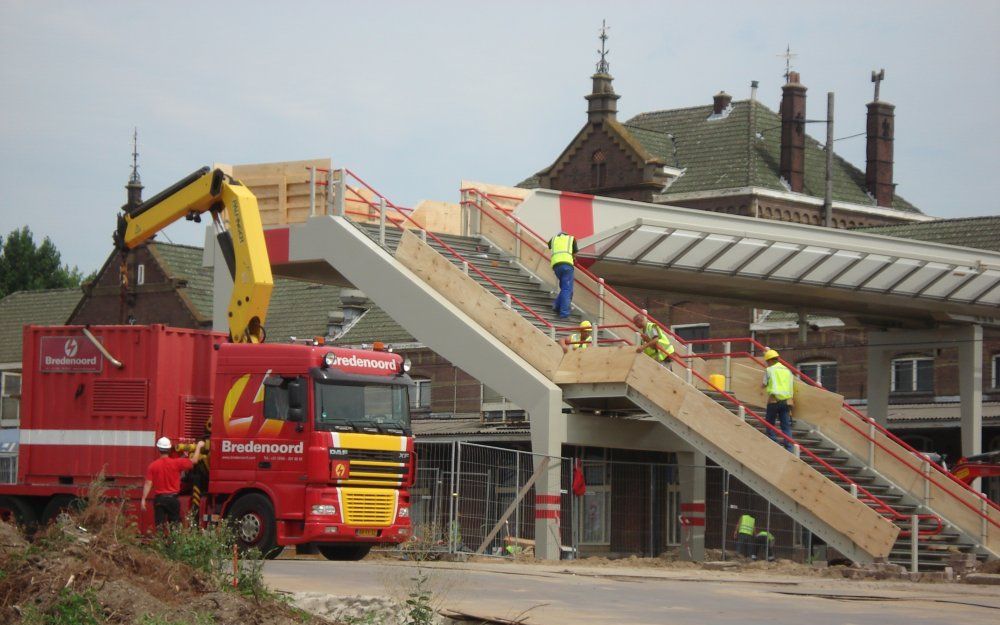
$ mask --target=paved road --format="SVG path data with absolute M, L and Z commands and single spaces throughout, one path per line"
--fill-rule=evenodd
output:
M 525 623 L 536 625 L 599 624 L 659 625 L 750 624 L 829 625 L 948 625 L 1000 622 L 1000 596 L 994 588 L 952 584 L 917 584 L 885 582 L 856 582 L 818 578 L 765 577 L 761 575 L 632 568 L 591 568 L 572 566 L 496 563 L 425 563 L 422 568 L 441 608 L 493 618 L 511 619 L 526 614 Z M 322 592 L 340 596 L 389 594 L 404 598 L 413 586 L 410 579 L 417 574 L 416 564 L 386 560 L 340 563 L 312 560 L 276 560 L 266 564 L 265 579 L 271 586 L 282 590 Z

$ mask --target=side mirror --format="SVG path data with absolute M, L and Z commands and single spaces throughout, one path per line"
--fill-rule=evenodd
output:
M 301 412 L 307 405 L 306 387 L 303 383 L 301 379 L 298 378 L 287 381 L 287 386 L 289 397 L 289 409 L 297 409 Z
M 300 423 L 304 422 L 304 410 L 301 408 L 289 408 L 288 413 L 288 421 L 291 422 Z

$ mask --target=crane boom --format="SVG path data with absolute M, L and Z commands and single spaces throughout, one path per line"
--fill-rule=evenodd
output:
M 233 291 L 227 314 L 230 338 L 235 343 L 261 343 L 265 337 L 264 326 L 273 286 L 273 282 L 257 200 L 249 189 L 220 170 L 203 167 L 132 209 L 122 207 L 125 212 L 118 217 L 118 226 L 114 236 L 116 246 L 124 255 L 169 225 L 183 218 L 198 222 L 203 213 L 210 211 L 221 248 L 234 282 Z M 224 227 L 221 216 L 225 212 L 230 229 Z

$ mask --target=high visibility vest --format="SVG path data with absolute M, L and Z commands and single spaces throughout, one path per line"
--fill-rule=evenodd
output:
M 779 400 L 787 400 L 792 398 L 794 393 L 794 380 L 791 371 L 781 363 L 777 363 L 767 368 L 768 376 L 766 389 L 767 393 Z
M 774 541 L 774 537 L 770 532 L 763 530 L 755 534 L 758 538 L 762 537 L 766 537 L 768 542 Z
M 590 346 L 590 342 L 592 337 L 588 337 L 585 341 L 581 343 L 582 340 L 579 334 L 573 333 L 570 337 L 571 348 L 576 349 L 586 349 Z
M 550 263 L 552 267 L 561 263 L 574 264 L 573 249 L 574 237 L 567 234 L 558 234 L 550 240 L 550 248 L 552 252 Z
M 752 536 L 755 528 L 755 517 L 745 514 L 739 518 L 738 534 L 744 534 Z
M 669 354 L 673 354 L 675 350 L 666 334 L 662 331 L 658 325 L 652 322 L 647 322 L 644 329 L 643 334 L 645 341 L 658 337 L 658 346 L 663 349 L 659 349 L 655 346 L 649 347 L 644 350 L 645 354 L 659 361 L 663 361 L 667 359 Z

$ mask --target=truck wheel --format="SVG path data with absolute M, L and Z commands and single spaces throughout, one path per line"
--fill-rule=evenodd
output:
M 244 551 L 253 548 L 258 548 L 265 558 L 270 559 L 277 557 L 281 550 L 276 543 L 276 524 L 273 506 L 267 497 L 257 493 L 251 493 L 243 496 L 236 500 L 230 508 L 226 516 L 230 520 L 235 536 L 238 547 Z
M 373 545 L 344 545 L 318 544 L 317 546 L 321 554 L 327 559 L 333 561 L 358 561 L 364 558 L 370 551 Z
M 56 495 L 49 500 L 42 512 L 41 521 L 43 524 L 47 524 L 55 520 L 61 524 L 69 520 L 69 513 L 81 510 L 84 504 L 83 500 L 69 495 Z
M 30 503 L 19 497 L 11 496 L 0 496 L 0 519 L 10 523 L 19 525 L 30 531 L 34 530 L 37 525 L 37 515 Z

